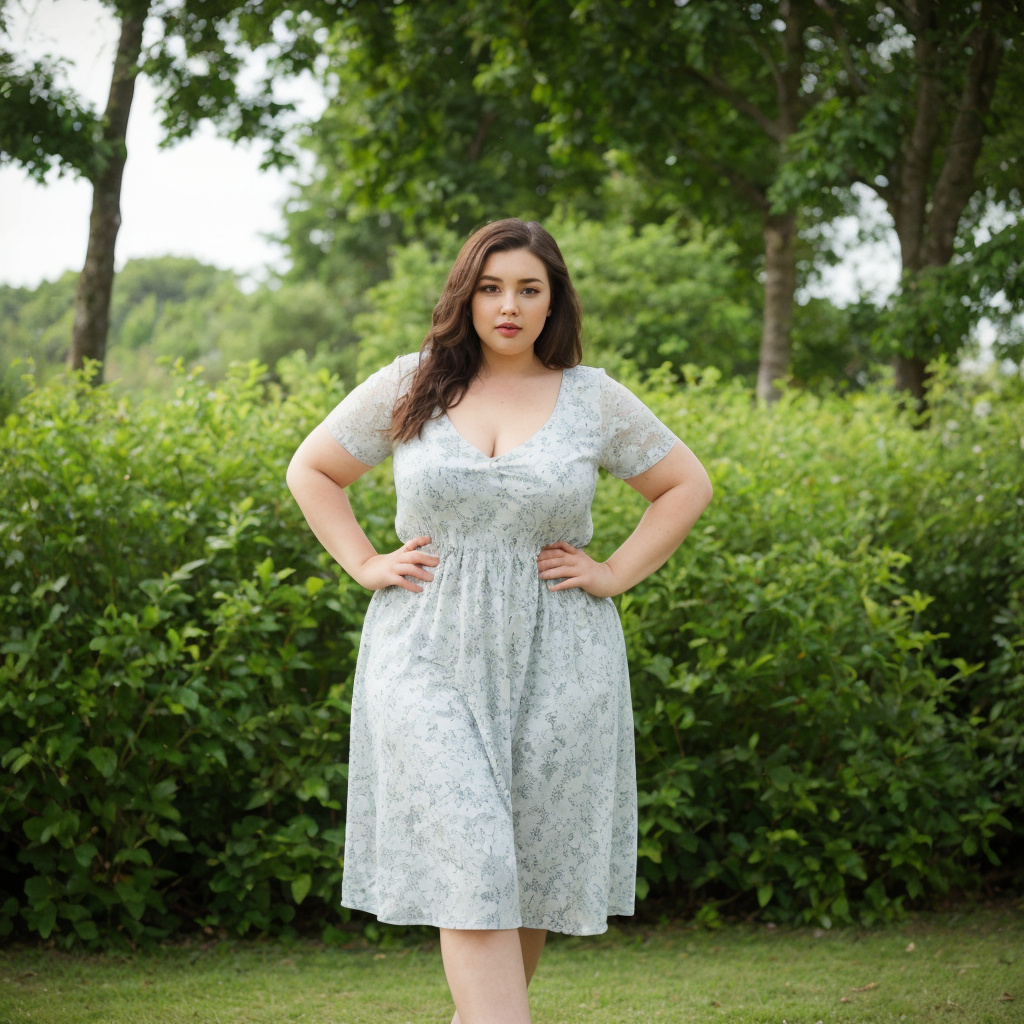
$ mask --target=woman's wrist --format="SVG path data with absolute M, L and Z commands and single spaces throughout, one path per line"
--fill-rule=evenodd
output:
M 606 561 L 600 564 L 607 575 L 609 592 L 606 596 L 615 597 L 630 589 L 640 580 L 631 580 L 621 567 L 617 567 L 614 561 L 615 552 Z
M 373 574 L 367 571 L 368 565 L 373 558 L 377 557 L 378 553 L 374 550 L 372 554 L 366 556 L 355 562 L 351 567 L 347 567 L 339 561 L 338 563 L 355 582 L 364 588 L 372 591 L 381 588 L 379 584 L 375 585 Z

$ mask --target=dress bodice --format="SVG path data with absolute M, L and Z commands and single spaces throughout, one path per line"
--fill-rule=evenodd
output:
M 353 456 L 373 466 L 393 452 L 397 500 L 396 531 L 403 542 L 422 534 L 432 537 L 427 549 L 439 554 L 442 548 L 454 546 L 536 550 L 560 539 L 582 548 L 591 541 L 593 532 L 591 509 L 600 465 L 622 479 L 639 474 L 657 463 L 674 445 L 677 437 L 627 388 L 608 377 L 603 369 L 582 365 L 565 368 L 556 404 L 547 422 L 525 442 L 498 456 L 488 457 L 462 437 L 447 416 L 438 410 L 413 440 L 393 445 L 386 436 L 394 401 L 409 386 L 420 355 L 411 352 L 378 371 L 348 394 L 325 420 L 332 434 Z

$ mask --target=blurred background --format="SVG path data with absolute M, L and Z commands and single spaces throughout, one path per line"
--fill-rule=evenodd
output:
M 987 7 L 983 40 L 973 6 L 798 3 L 535 4 L 530 15 L 503 4 L 229 3 L 105 4 L 97 0 L 5 1 L 2 11 L 5 82 L 0 207 L 0 365 L 31 356 L 40 374 L 90 355 L 128 389 L 166 382 L 166 356 L 220 375 L 232 359 L 258 357 L 274 373 L 281 358 L 303 358 L 352 380 L 396 351 L 418 348 L 447 262 L 472 228 L 508 214 L 543 219 L 561 241 L 587 305 L 586 360 L 609 365 L 709 364 L 752 381 L 769 400 L 780 376 L 800 386 L 862 387 L 890 365 L 898 386 L 922 396 L 926 361 L 940 353 L 965 366 L 1015 372 L 1020 356 L 1019 208 L 1021 120 L 1011 100 L 1020 77 L 1019 28 L 1012 4 Z M 97 181 L 101 184 L 91 270 L 82 284 L 78 350 L 74 313 Z M 141 71 L 128 98 L 110 92 L 117 54 Z M 107 156 L 127 146 L 123 177 Z
M 352 675 L 368 596 L 316 543 L 284 482 L 296 446 L 357 380 L 422 342 L 451 261 L 472 229 L 506 215 L 541 220 L 559 241 L 585 308 L 584 357 L 629 385 L 702 458 L 716 498 L 666 566 L 616 600 L 626 638 L 634 705 L 639 803 L 637 914 L 647 922 L 682 915 L 714 928 L 726 919 L 873 925 L 963 897 L 1018 898 L 1024 886 L 1024 292 L 1021 227 L 1024 138 L 1024 14 L 1020 0 L 404 0 L 0 0 L 0 923 L 0 933 L 74 946 L 149 944 L 181 933 L 395 937 L 389 928 L 339 906 Z M 602 471 L 593 505 L 595 558 L 608 557 L 643 513 L 639 495 Z M 377 551 L 394 549 L 394 484 L 385 462 L 352 487 L 353 508 Z

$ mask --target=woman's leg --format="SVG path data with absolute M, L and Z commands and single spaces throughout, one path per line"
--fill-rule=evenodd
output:
M 539 960 L 546 934 L 544 929 L 491 930 L 447 929 L 440 928 L 442 958 L 447 980 L 457 1008 L 452 1024 L 529 1024 L 530 1020 L 527 993 L 527 987 Z

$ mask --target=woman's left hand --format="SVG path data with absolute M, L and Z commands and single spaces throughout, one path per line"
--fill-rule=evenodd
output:
M 577 586 L 596 597 L 611 597 L 621 592 L 614 575 L 608 564 L 595 561 L 584 550 L 562 541 L 543 546 L 537 558 L 540 579 L 566 578 L 561 582 L 548 586 L 549 591 L 557 591 Z

